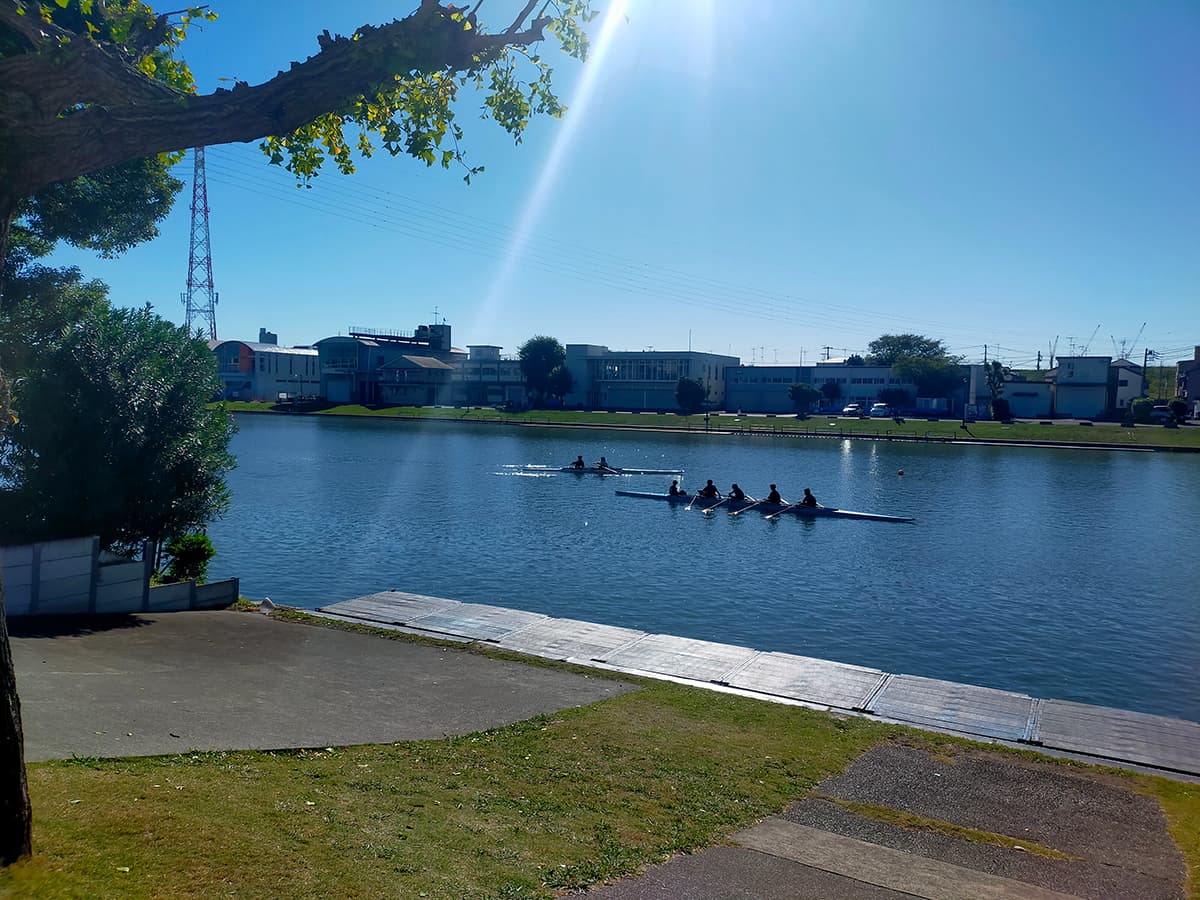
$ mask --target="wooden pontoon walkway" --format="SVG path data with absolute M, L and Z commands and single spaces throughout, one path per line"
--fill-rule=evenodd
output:
M 903 674 L 777 652 L 762 652 L 747 648 L 549 616 L 519 610 L 390 591 L 335 604 L 316 610 L 316 615 L 467 643 L 478 642 L 535 656 L 685 683 L 814 708 L 870 715 L 892 722 L 972 737 L 1077 754 L 1100 763 L 1132 764 L 1200 777 L 1200 723 L 1067 701 L 1038 699 L 1024 694 Z

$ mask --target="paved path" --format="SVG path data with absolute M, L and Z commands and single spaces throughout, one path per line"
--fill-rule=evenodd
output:
M 196 749 L 274 749 L 435 738 L 487 729 L 610 697 L 630 689 L 619 682 L 505 662 L 461 652 L 269 619 L 260 615 L 221 611 L 114 617 L 95 631 L 62 621 L 39 634 L 18 619 L 10 623 L 28 759 L 161 754 Z
M 1133 791 L 1129 782 L 1103 773 L 966 748 L 948 749 L 934 758 L 923 750 L 888 743 L 872 749 L 783 813 L 731 837 L 732 846 L 713 848 L 673 860 L 589 893 L 599 900 L 681 900 L 685 898 L 760 898 L 764 900 L 868 900 L 909 897 L 937 900 L 1046 900 L 1068 897 L 1140 900 L 1183 900 L 1186 896 L 1186 863 L 1168 834 L 1165 816 L 1156 802 Z M 980 832 L 1015 839 L 1016 847 L 984 842 Z

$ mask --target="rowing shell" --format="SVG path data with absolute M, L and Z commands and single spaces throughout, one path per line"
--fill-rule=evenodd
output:
M 809 518 L 822 517 L 904 523 L 914 522 L 913 518 L 870 513 L 826 507 L 790 506 L 772 503 L 762 502 L 754 505 L 755 509 L 768 514 L 781 512 Z M 709 508 L 721 502 L 723 510 L 735 511 L 751 506 L 755 501 L 712 498 L 699 498 L 692 495 L 672 495 L 665 493 L 617 490 L 615 495 L 664 501 L 675 504 L 692 504 L 700 508 Z
M 631 475 L 683 475 L 683 469 L 655 469 L 616 467 L 605 468 L 593 467 L 585 467 L 579 468 L 568 466 L 558 467 L 543 465 L 526 465 L 521 467 L 522 471 L 535 472 L 560 472 L 582 474 L 593 474 L 610 475 L 614 474 Z

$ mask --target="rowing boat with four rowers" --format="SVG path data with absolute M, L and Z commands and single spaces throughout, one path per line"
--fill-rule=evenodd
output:
M 684 495 L 672 495 L 668 493 L 616 490 L 617 496 L 664 501 L 673 504 L 685 504 L 705 510 L 721 502 L 723 508 L 735 513 L 751 507 L 772 517 L 783 514 L 795 515 L 807 518 L 833 518 L 902 523 L 909 523 L 915 520 L 910 517 L 894 516 L 799 503 L 789 504 L 755 501 L 750 498 L 735 501 L 729 497 L 723 499 Z

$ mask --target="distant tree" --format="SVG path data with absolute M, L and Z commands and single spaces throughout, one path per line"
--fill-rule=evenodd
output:
M 1010 403 L 1007 398 L 1001 397 L 996 397 L 991 404 L 993 418 L 1003 421 L 1008 420 L 1012 418 Z
M 701 411 L 709 393 L 708 389 L 702 381 L 682 376 L 677 383 L 676 394 L 677 405 L 686 416 Z
M 893 373 L 903 381 L 916 385 L 918 397 L 937 398 L 946 398 L 962 383 L 962 369 L 956 360 L 943 358 L 901 357 L 892 366 Z
M 149 540 L 154 546 L 156 564 L 164 542 L 207 524 L 228 506 L 224 476 L 235 464 L 227 448 L 235 427 L 226 411 L 207 405 L 220 388 L 215 359 L 204 342 L 189 336 L 185 328 L 163 320 L 148 310 L 115 309 L 97 303 L 53 341 L 47 342 L 17 375 L 12 401 L 18 420 L 0 436 L 0 441 L 0 539 L 19 543 L 96 534 L 107 549 L 126 550 Z
M 1187 412 L 1188 408 L 1187 403 L 1183 398 L 1174 398 L 1167 404 L 1171 412 L 1175 417 L 1177 421 L 1182 422 L 1186 420 Z
M 798 414 L 806 414 L 811 408 L 821 397 L 821 392 L 809 384 L 798 383 L 790 385 L 788 392 L 788 396 Z
M 895 409 L 900 409 L 910 405 L 910 396 L 908 392 L 901 388 L 885 388 L 879 392 L 880 401 Z
M 538 334 L 526 341 L 518 350 L 521 371 L 532 401 L 537 405 L 542 404 L 548 396 L 553 394 L 551 380 L 554 371 L 565 367 L 566 353 L 564 347 L 556 338 Z
M 1005 388 L 1005 378 L 1006 372 L 999 361 L 992 361 L 985 369 L 986 382 L 990 395 L 990 401 L 993 418 L 1008 418 L 1008 415 L 1000 415 L 997 411 L 997 401 L 1001 399 Z
M 856 354 L 852 354 L 846 358 L 844 362 L 846 366 L 863 366 L 866 364 L 863 356 Z
M 819 389 L 822 396 L 827 400 L 831 402 L 839 400 L 842 396 L 842 391 L 840 386 L 835 380 L 826 380 Z
M 574 379 L 568 368 L 564 365 L 558 365 L 549 374 L 546 392 L 548 396 L 562 400 L 574 389 Z
M 915 334 L 901 334 L 897 335 L 885 334 L 868 344 L 867 364 L 882 366 L 893 366 L 898 360 L 905 357 L 924 359 L 951 359 L 950 354 L 942 341 Z
M 1154 404 L 1152 400 L 1148 398 L 1138 398 L 1130 401 L 1130 411 L 1134 422 L 1141 424 L 1149 424 L 1151 421 L 1151 414 Z

